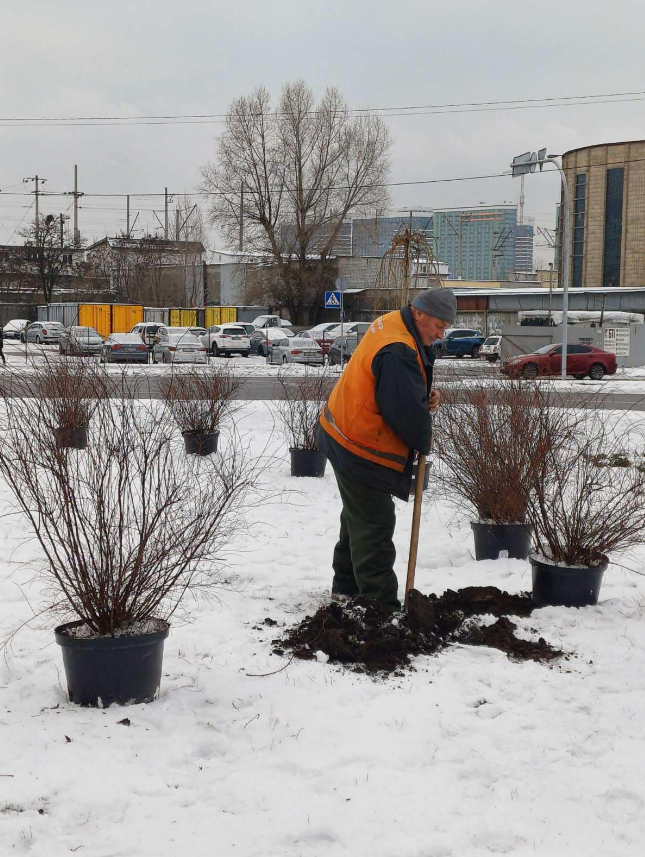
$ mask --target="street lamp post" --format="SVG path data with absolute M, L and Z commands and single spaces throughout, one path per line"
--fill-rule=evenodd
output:
M 566 378 L 567 361 L 568 333 L 567 321 L 568 317 L 570 254 L 570 196 L 565 173 L 557 159 L 558 155 L 548 155 L 545 147 L 537 152 L 527 152 L 513 158 L 511 169 L 513 177 L 522 176 L 534 172 L 538 165 L 541 172 L 544 164 L 552 163 L 559 170 L 561 181 L 564 207 L 562 261 L 562 286 L 563 290 L 562 303 L 562 348 L 561 375 L 562 379 Z

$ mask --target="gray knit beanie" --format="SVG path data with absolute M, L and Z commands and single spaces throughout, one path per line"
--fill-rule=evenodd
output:
M 411 306 L 431 316 L 447 323 L 451 325 L 455 323 L 457 308 L 457 300 L 452 290 L 448 288 L 437 288 L 431 290 L 425 291 L 417 295 L 411 302 Z

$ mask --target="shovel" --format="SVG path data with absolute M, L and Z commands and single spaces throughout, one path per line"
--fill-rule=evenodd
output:
M 412 525 L 406 583 L 405 590 L 404 608 L 408 610 L 409 591 L 414 588 L 416 565 L 418 548 L 422 495 L 424 488 L 424 483 L 426 464 L 426 456 L 420 454 L 418 459 L 415 486 L 415 490 Z

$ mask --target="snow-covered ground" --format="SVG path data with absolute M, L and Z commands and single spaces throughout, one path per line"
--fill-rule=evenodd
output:
M 417 658 L 414 671 L 381 681 L 324 663 L 294 661 L 272 655 L 271 639 L 328 600 L 340 505 L 332 471 L 322 479 L 291 479 L 285 443 L 283 455 L 266 473 L 278 497 L 249 513 L 254 535 L 231 544 L 230 569 L 239 577 L 235 589 L 222 592 L 220 605 L 195 605 L 193 623 L 174 626 L 166 643 L 161 695 L 153 704 L 92 710 L 67 704 L 61 654 L 48 623 L 39 618 L 21 631 L 0 667 L 0 854 L 87 855 L 94 857 L 211 857 L 215 855 L 246 857 L 478 857 L 493 854 L 556 857 L 628 857 L 642 854 L 645 831 L 643 711 L 645 704 L 645 579 L 622 565 L 644 572 L 645 545 L 609 566 L 598 606 L 583 609 L 547 608 L 517 622 L 524 635 L 542 636 L 571 655 L 554 666 L 512 663 L 497 650 L 459 646 L 433 657 Z M 511 560 L 475 562 L 469 524 L 427 494 L 422 520 L 417 585 L 424 593 L 485 583 L 515 592 L 531 588 L 529 563 Z M 0 484 L 0 636 L 4 637 L 37 608 L 40 586 L 31 579 L 42 554 L 20 518 L 9 516 L 11 493 Z M 257 450 L 265 448 L 274 422 L 269 404 L 249 403 L 238 421 Z M 412 507 L 397 501 L 397 571 L 404 580 Z

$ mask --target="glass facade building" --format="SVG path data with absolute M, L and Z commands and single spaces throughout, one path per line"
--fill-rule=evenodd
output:
M 431 247 L 433 234 L 433 214 L 429 213 L 422 216 L 416 215 L 411 216 L 403 214 L 393 217 L 358 218 L 352 220 L 352 256 L 381 256 L 390 248 L 393 237 L 401 226 L 412 226 L 412 229 L 423 234 Z
M 453 278 L 471 280 L 506 280 L 516 269 L 517 205 L 500 205 L 467 208 L 435 210 L 433 219 L 434 245 L 436 258 L 447 263 Z M 528 232 L 533 227 L 522 227 Z M 531 263 L 532 259 L 532 243 L 531 239 Z

